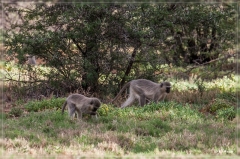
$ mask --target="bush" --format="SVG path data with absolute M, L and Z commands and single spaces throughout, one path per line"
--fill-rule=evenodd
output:
M 207 105 L 207 106 L 203 108 L 203 112 L 208 112 L 214 115 L 218 119 L 226 119 L 231 120 L 236 117 L 236 113 L 234 105 L 226 100 L 227 99 L 221 99 L 217 98 L 213 100 Z
M 210 105 L 210 109 L 209 107 L 210 113 L 215 114 L 216 114 L 217 111 L 223 109 L 227 108 L 231 108 L 232 107 L 231 103 L 227 102 L 226 100 L 217 98 L 217 99 L 212 100 L 209 105 Z
M 110 105 L 105 104 L 101 104 L 101 107 L 97 110 L 99 111 L 97 111 L 100 116 L 107 116 L 109 112 L 111 112 L 113 109 L 114 108 Z
M 34 74 L 33 82 L 26 83 L 30 86 L 33 85 L 44 92 L 46 88 L 62 94 L 69 92 L 73 92 L 81 89 L 106 95 L 116 92 L 117 87 L 122 86 L 125 81 L 138 78 L 155 79 L 161 79 L 172 76 L 173 66 L 181 66 L 188 69 L 195 74 L 190 76 L 193 80 L 200 77 L 207 79 L 214 78 L 223 74 L 220 70 L 222 65 L 231 64 L 229 58 L 234 55 L 229 54 L 225 51 L 221 52 L 217 50 L 227 50 L 233 48 L 236 42 L 232 36 L 227 36 L 235 33 L 236 23 L 236 18 L 234 6 L 225 7 L 221 9 L 220 5 L 198 5 L 192 4 L 186 5 L 182 4 L 176 5 L 173 13 L 168 5 L 135 5 L 131 6 L 107 4 L 82 5 L 71 3 L 73 4 L 60 4 L 24 6 L 28 8 L 29 12 L 10 4 L 3 8 L 7 18 L 6 25 L 9 26 L 8 30 L 3 30 L 4 44 L 8 59 L 16 58 L 20 64 L 24 64 L 27 55 L 35 55 L 43 60 L 45 65 L 49 70 L 32 71 L 32 67 L 26 68 L 27 74 Z M 224 57 L 224 60 L 218 60 L 210 65 L 199 65 L 199 67 L 191 67 L 191 65 L 196 63 L 203 64 L 219 57 Z M 163 14 L 170 19 L 161 18 L 162 28 L 155 21 Z M 198 83 L 198 89 L 202 94 L 205 89 L 203 83 Z M 121 14 L 112 14 L 113 10 L 120 10 Z M 206 41 L 205 37 L 213 37 L 214 41 Z M 11 18 L 18 16 L 19 22 Z M 178 23 L 171 22 L 178 18 Z M 10 71 L 13 69 L 11 66 L 6 70 Z M 184 14 L 187 9 L 190 14 Z M 48 28 L 59 28 L 56 30 L 52 30 Z M 84 22 L 84 26 L 81 22 L 80 24 L 75 21 Z M 72 17 L 77 17 L 71 22 Z M 202 24 L 205 20 L 209 23 Z M 186 29 L 179 30 L 182 26 Z M 202 32 L 197 30 L 208 30 Z M 196 33 L 198 36 L 191 36 Z M 188 77 L 188 75 L 184 75 L 184 78 Z M 159 47 L 160 44 L 165 47 Z M 159 36 L 162 31 L 163 35 Z M 229 34 L 221 34 L 226 32 Z M 219 43 L 222 45 L 215 45 Z
M 15 117 L 20 117 L 22 115 L 23 111 L 21 108 L 12 108 L 10 112 L 9 113 L 10 116 Z
M 236 94 L 237 96 L 237 94 L 231 91 L 227 92 L 224 92 L 217 95 L 217 98 L 225 99 L 225 100 L 236 103 L 237 101 Z
M 51 109 L 55 108 L 57 109 L 61 109 L 62 106 L 65 100 L 65 98 L 51 98 L 53 99 L 38 101 L 33 101 L 29 102 L 25 105 L 25 109 L 30 112 L 32 111 L 36 112 L 46 109 Z
M 227 120 L 225 119 L 231 120 L 235 118 L 236 116 L 236 112 L 234 108 L 235 107 L 231 107 L 229 108 L 225 108 L 217 110 L 216 114 L 216 118 L 218 119 L 222 119 Z

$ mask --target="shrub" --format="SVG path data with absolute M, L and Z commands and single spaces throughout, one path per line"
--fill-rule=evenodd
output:
M 231 120 L 236 117 L 236 114 L 234 105 L 225 99 L 221 99 L 217 98 L 215 99 L 213 99 L 207 106 L 202 109 L 202 112 L 208 112 L 214 115 L 218 119 L 227 119 Z
M 35 112 L 40 111 L 46 109 L 51 109 L 55 108 L 57 109 L 61 109 L 63 102 L 64 104 L 65 98 L 53 98 L 51 99 L 39 101 L 33 101 L 29 102 L 24 106 L 26 110 L 30 112 L 30 111 L 34 111 Z
M 100 116 L 106 116 L 110 113 L 109 112 L 113 111 L 113 107 L 110 105 L 105 104 L 101 104 L 101 107 L 97 110 L 99 111 L 97 111 Z
M 219 119 L 224 119 L 225 120 L 226 119 L 231 120 L 235 118 L 236 116 L 236 112 L 234 108 L 235 107 L 231 107 L 229 108 L 225 108 L 217 110 L 216 114 L 216 118 Z
M 20 117 L 22 115 L 23 111 L 21 108 L 14 108 L 16 107 L 12 108 L 10 112 L 9 113 L 10 116 L 15 117 Z
M 232 107 L 231 103 L 227 102 L 226 100 L 217 98 L 217 99 L 212 100 L 209 105 L 210 105 L 209 111 L 211 112 L 209 113 L 215 114 L 216 114 L 216 113 L 218 110 Z
M 225 99 L 225 100 L 236 103 L 237 101 L 237 97 L 236 96 L 237 94 L 232 91 L 227 92 L 226 90 L 225 92 L 223 92 L 217 95 L 217 98 Z

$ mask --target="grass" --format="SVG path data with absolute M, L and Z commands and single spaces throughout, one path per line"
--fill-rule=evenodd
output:
M 12 104 L 9 110 L 5 113 L 0 114 L 2 134 L 2 138 L 0 138 L 0 156 L 7 158 L 72 158 L 179 158 L 238 158 L 240 154 L 238 137 L 240 134 L 238 122 L 240 118 L 240 109 L 236 114 L 237 102 L 237 92 L 239 92 L 239 85 L 235 88 L 238 76 L 214 80 L 210 82 L 205 82 L 201 85 L 182 80 L 171 81 L 173 87 L 172 91 L 167 97 L 166 102 L 162 102 L 157 104 L 151 103 L 143 107 L 134 106 L 123 109 L 106 104 L 103 104 L 98 111 L 99 115 L 98 120 L 91 119 L 87 116 L 80 122 L 76 120 L 70 120 L 66 110 L 63 116 L 60 110 L 65 98 L 54 98 L 41 100 L 29 101 L 19 100 Z M 9 69 L 16 69 L 11 67 L 9 65 Z
M 219 120 L 212 116 L 207 116 L 199 112 L 198 109 L 194 109 L 188 104 L 184 105 L 174 102 L 157 103 L 152 103 L 144 107 L 129 107 L 125 109 L 120 109 L 109 105 L 103 104 L 99 111 L 100 116 L 98 120 L 91 119 L 86 116 L 81 122 L 70 120 L 67 114 L 62 115 L 60 110 L 51 109 L 47 109 L 37 112 L 31 111 L 23 113 L 20 117 L 10 117 L 2 114 L 3 125 L 2 123 L 3 136 L 0 140 L 0 144 L 3 149 L 2 154 L 10 156 L 15 153 L 21 155 L 25 158 L 28 155 L 33 158 L 41 156 L 51 156 L 53 158 L 61 156 L 73 158 L 80 155 L 106 157 L 135 157 L 141 154 L 146 157 L 153 156 L 164 156 L 168 158 L 185 156 L 194 158 L 202 156 L 207 157 L 236 157 L 237 152 L 236 137 L 236 127 L 237 119 L 232 120 Z

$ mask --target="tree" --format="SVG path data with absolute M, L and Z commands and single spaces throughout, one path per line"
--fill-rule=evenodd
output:
M 9 15 L 13 13 L 18 15 L 20 20 L 16 23 L 12 23 L 11 19 L 7 21 L 10 27 L 5 30 L 5 44 L 9 56 L 14 56 L 19 60 L 19 64 L 23 64 L 27 54 L 34 55 L 45 60 L 45 66 L 49 68 L 49 72 L 42 74 L 43 78 L 36 78 L 36 84 L 41 86 L 43 92 L 50 89 L 56 93 L 62 94 L 80 89 L 84 91 L 90 90 L 92 92 L 105 92 L 104 94 L 115 92 L 116 86 L 120 87 L 127 81 L 136 78 L 144 78 L 153 79 L 165 76 L 161 65 L 172 66 L 192 66 L 191 70 L 199 66 L 208 67 L 210 72 L 217 68 L 221 69 L 222 63 L 227 62 L 232 55 L 222 59 L 229 50 L 234 48 L 234 34 L 236 27 L 236 17 L 234 5 L 213 4 L 209 5 L 201 4 L 152 4 L 148 3 L 144 4 L 125 4 L 103 3 L 97 4 L 65 3 L 49 4 L 42 3 L 26 8 L 11 7 L 11 5 L 5 7 L 6 18 L 11 18 Z M 226 61 L 215 60 L 219 58 Z M 210 62 L 213 60 L 217 62 Z

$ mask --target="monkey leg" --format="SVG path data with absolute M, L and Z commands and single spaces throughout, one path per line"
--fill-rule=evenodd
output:
M 140 94 L 139 101 L 140 106 L 144 106 L 146 102 L 146 98 L 144 94 Z
M 78 121 L 79 120 L 83 119 L 82 118 L 82 114 L 81 110 L 77 109 L 76 109 Z
M 167 95 L 165 93 L 162 97 L 162 99 L 164 102 Z
M 121 105 L 121 108 L 123 108 L 133 103 L 135 99 L 135 97 L 130 94 L 129 98 Z
M 144 90 L 143 90 L 139 88 L 135 88 L 135 91 L 136 95 L 135 95 L 137 98 L 139 102 L 140 107 L 141 106 L 144 106 L 146 102 L 146 97 L 144 93 Z
M 72 120 L 74 118 L 74 114 L 76 110 L 76 108 L 75 104 L 71 103 L 69 103 L 68 106 L 69 115 Z
M 160 101 L 161 96 L 159 97 L 160 96 L 155 96 L 153 100 L 155 103 L 158 103 L 159 99 Z
M 151 101 L 151 99 L 146 98 L 146 100 L 145 104 L 149 104 Z
M 160 101 L 164 101 L 164 100 L 166 96 L 165 92 L 164 94 L 163 94 L 159 96 L 156 95 L 154 98 L 154 102 L 157 103 Z

